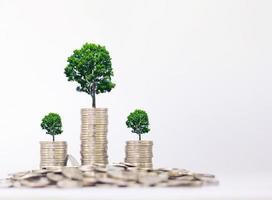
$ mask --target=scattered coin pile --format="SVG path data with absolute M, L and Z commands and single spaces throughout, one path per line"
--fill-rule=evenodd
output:
M 153 143 L 152 141 L 140 140 L 137 140 L 133 141 L 127 141 L 126 144 L 126 148 L 125 152 L 126 152 L 125 162 L 130 163 L 140 168 L 147 169 L 151 169 L 152 167 L 152 162 L 153 152 L 152 154 Z
M 41 141 L 40 144 L 40 167 L 43 168 L 55 166 L 65 166 L 67 161 L 67 143 L 64 141 L 54 141 L 56 142 Z
M 44 188 L 53 187 L 63 188 L 86 187 L 181 187 L 185 186 L 190 187 L 219 184 L 217 180 L 216 180 L 214 175 L 210 174 L 195 173 L 182 169 L 166 169 L 162 168 L 150 170 L 144 170 L 127 163 L 120 163 L 105 167 L 104 165 L 100 165 L 73 167 L 53 168 L 29 171 L 12 174 L 6 179 L 0 180 L 0 187 L 15 187 Z
M 108 122 L 108 113 L 106 108 L 86 108 L 81 110 L 81 135 L 80 140 L 81 138 L 81 161 L 82 165 L 92 165 L 96 163 L 106 165 L 108 164 L 107 146 L 108 142 L 107 140 Z

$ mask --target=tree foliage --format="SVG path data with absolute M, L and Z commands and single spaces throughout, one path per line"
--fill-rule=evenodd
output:
M 126 124 L 128 128 L 132 128 L 132 133 L 135 133 L 139 135 L 139 140 L 141 140 L 141 134 L 148 133 L 150 131 L 149 126 L 149 121 L 147 113 L 144 110 L 136 109 L 134 112 L 130 113 L 128 117 L 127 118 Z
M 56 113 L 49 113 L 48 115 L 44 116 L 43 120 L 42 118 L 41 128 L 46 130 L 47 132 L 45 133 L 53 136 L 53 142 L 54 140 L 54 136 L 62 133 L 62 124 L 61 117 Z
M 113 75 L 113 71 L 111 62 L 111 58 L 109 53 L 104 46 L 99 45 L 90 43 L 85 43 L 81 49 L 74 50 L 72 55 L 67 60 L 68 64 L 65 69 L 65 74 L 69 81 L 74 81 L 78 82 L 77 91 L 84 92 L 92 96 L 93 100 L 93 107 L 95 107 L 95 95 L 101 93 L 110 92 L 115 86 L 111 79 Z

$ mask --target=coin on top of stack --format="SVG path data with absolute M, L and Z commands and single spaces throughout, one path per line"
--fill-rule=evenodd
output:
M 41 168 L 45 168 L 59 166 L 66 166 L 67 158 L 67 143 L 64 141 L 56 141 L 52 142 L 46 141 L 41 141 L 40 144 L 40 158 L 41 158 L 40 162 L 40 166 Z
M 81 141 L 81 161 L 82 165 L 91 165 L 96 163 L 101 164 L 108 165 L 107 145 L 108 143 L 107 139 L 108 123 L 108 112 L 107 108 L 85 108 L 81 110 L 81 133 L 80 137 Z
M 153 146 L 153 142 L 152 141 L 142 140 L 138 140 L 136 141 L 127 141 L 126 144 L 126 152 L 125 150 L 126 155 L 125 162 L 132 164 L 138 167 L 139 168 L 149 169 L 153 167 L 152 162 L 153 153 L 152 150 Z

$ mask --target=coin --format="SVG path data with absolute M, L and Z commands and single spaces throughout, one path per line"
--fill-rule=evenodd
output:
M 161 176 L 157 176 L 159 175 L 155 173 L 155 174 L 150 173 L 148 174 L 144 174 L 139 176 L 139 181 L 138 179 L 139 183 L 140 183 L 146 186 L 155 186 L 155 185 L 165 181 L 166 180 L 159 177 Z
M 52 173 L 47 173 L 47 178 L 51 181 L 57 182 L 63 180 L 65 177 L 63 175 L 51 172 Z
M 1 179 L 0 182 L 0 188 L 8 188 L 13 186 L 13 184 L 11 180 L 9 179 Z
M 153 141 L 147 140 L 130 140 L 125 143 L 129 144 L 153 144 Z
M 148 154 L 149 155 L 153 153 L 152 151 L 148 151 L 140 149 L 128 150 L 126 149 L 125 151 L 130 154 L 136 154 L 143 155 Z
M 28 187 L 35 188 L 39 188 L 48 186 L 50 183 L 50 182 L 47 178 L 43 177 L 40 177 L 42 178 L 38 178 L 33 180 L 23 180 L 19 183 L 21 183 L 21 185 Z
M 40 153 L 41 159 L 41 160 L 43 159 L 50 158 L 52 159 L 57 158 L 55 159 L 59 158 L 63 159 L 64 160 L 67 156 L 67 154 L 54 154 L 54 152 L 46 154 L 43 153 Z
M 68 168 L 69 167 L 65 168 L 64 168 L 62 172 L 62 174 L 68 178 L 76 180 L 82 180 L 83 176 L 81 171 L 77 168 L 72 167 Z
M 82 181 L 82 185 L 86 187 L 87 186 L 93 186 L 97 183 L 97 179 L 93 177 L 84 177 Z
M 83 108 L 82 107 L 81 112 L 106 112 L 109 110 L 106 108 Z
M 53 141 L 40 141 L 40 144 L 44 144 L 53 145 L 65 145 L 68 144 L 64 141 L 57 141 L 51 142 Z
M 64 188 L 70 188 L 81 187 L 82 185 L 83 184 L 79 181 L 67 179 L 62 180 L 57 182 L 57 187 Z

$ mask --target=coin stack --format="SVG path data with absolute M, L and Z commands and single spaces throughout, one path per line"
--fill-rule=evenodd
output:
M 89 165 L 98 164 L 107 165 L 108 163 L 107 147 L 108 141 L 107 142 L 108 120 L 108 112 L 107 108 L 85 108 L 81 110 L 81 138 L 80 136 L 81 142 L 81 165 Z
M 67 160 L 67 143 L 64 141 L 57 141 L 53 142 L 47 141 L 41 141 L 40 144 L 40 159 L 41 157 L 40 163 L 40 167 L 43 168 L 53 167 L 60 166 L 66 166 Z
M 152 163 L 152 159 L 153 155 L 152 151 L 153 143 L 152 141 L 139 140 L 137 141 L 127 141 L 126 144 L 126 155 L 125 162 L 132 164 L 140 168 L 149 169 L 153 168 Z

